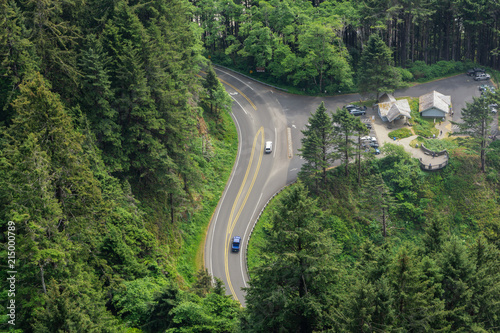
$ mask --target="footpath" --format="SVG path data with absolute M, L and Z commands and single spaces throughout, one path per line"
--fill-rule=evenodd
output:
M 410 146 L 410 142 L 417 138 L 419 136 L 414 135 L 407 138 L 394 140 L 394 139 L 389 138 L 388 133 L 399 128 L 406 127 L 401 119 L 395 121 L 395 123 L 392 128 L 388 128 L 389 123 L 383 121 L 373 112 L 368 113 L 371 123 L 380 146 L 387 142 L 400 145 L 415 158 L 419 159 L 425 166 L 431 165 L 435 170 L 441 164 L 446 163 L 448 159 L 447 155 L 433 156 L 425 153 L 423 149 Z M 447 116 L 444 122 L 438 123 L 436 121 L 436 128 L 441 132 L 435 139 L 442 139 L 447 137 L 451 130 L 450 116 Z

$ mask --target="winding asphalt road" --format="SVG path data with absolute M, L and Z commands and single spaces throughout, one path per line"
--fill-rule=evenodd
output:
M 326 97 L 312 97 L 293 95 L 271 88 L 226 69 L 217 68 L 216 72 L 219 78 L 234 101 L 232 115 L 238 131 L 239 140 L 238 155 L 230 178 L 210 224 L 205 243 L 205 266 L 211 275 L 222 279 L 226 287 L 226 293 L 232 296 L 244 306 L 245 302 L 243 288 L 247 287 L 248 275 L 246 269 L 245 251 L 251 231 L 261 210 L 272 196 L 287 184 L 295 180 L 303 161 L 297 154 L 304 128 L 310 116 L 323 100 L 328 110 L 333 111 L 345 105 L 361 99 L 360 95 L 354 94 Z M 436 90 L 447 95 L 451 95 L 455 113 L 454 120 L 460 119 L 460 111 L 473 96 L 479 96 L 478 83 L 463 75 L 453 77 L 416 86 L 395 92 L 394 96 L 419 96 L 431 91 Z M 242 250 L 237 253 L 231 252 L 231 241 L 234 236 L 242 236 Z M 264 141 L 273 141 L 273 151 L 270 155 L 264 153 Z M 369 122 L 369 117 L 362 117 L 362 122 Z

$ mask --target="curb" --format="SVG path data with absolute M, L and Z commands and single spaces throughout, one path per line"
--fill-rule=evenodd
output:
M 268 199 L 263 208 L 262 208 L 254 222 L 249 234 L 248 239 L 245 245 L 245 259 L 247 279 L 250 280 L 248 265 L 248 245 L 252 235 L 255 227 L 261 216 L 263 212 L 266 208 L 272 199 L 280 193 L 289 186 L 294 184 L 297 180 L 294 180 L 284 186 L 276 192 Z

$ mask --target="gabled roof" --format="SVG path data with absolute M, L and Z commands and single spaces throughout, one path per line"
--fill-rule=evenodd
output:
M 396 100 L 391 94 L 385 93 L 379 97 L 379 103 L 386 103 L 395 102 Z
M 388 120 L 388 121 L 392 121 L 401 115 L 402 115 L 408 118 L 411 118 L 411 110 L 407 99 L 400 99 L 402 100 L 398 100 L 394 103 L 393 103 L 386 116 Z
M 436 108 L 446 113 L 449 113 L 449 108 L 451 104 L 451 97 L 442 94 L 436 91 L 434 91 L 427 94 L 423 95 L 419 97 L 419 113 L 423 112 L 431 108 Z
M 401 115 L 411 119 L 411 110 L 407 99 L 395 100 L 391 95 L 383 94 L 389 96 L 386 98 L 392 101 L 386 102 L 382 102 L 378 104 L 379 112 L 381 117 L 386 117 L 388 121 L 392 121 Z

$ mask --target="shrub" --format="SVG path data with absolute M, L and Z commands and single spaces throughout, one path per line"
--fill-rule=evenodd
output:
M 391 138 L 395 137 L 401 139 L 409 137 L 413 135 L 412 131 L 410 129 L 406 128 L 403 128 L 399 129 L 389 132 L 388 136 Z
M 396 69 L 399 73 L 403 81 L 408 82 L 412 81 L 413 79 L 413 74 L 407 69 L 402 68 L 398 67 L 396 67 Z

